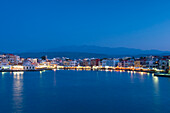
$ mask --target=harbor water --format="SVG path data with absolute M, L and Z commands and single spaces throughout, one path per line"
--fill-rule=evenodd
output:
M 129 72 L 117 71 L 91 71 L 69 70 L 50 70 L 38 72 L 39 71 L 31 72 L 4 72 L 0 73 L 0 113 L 170 113 L 170 78 L 166 77 L 156 77 L 149 73 L 128 71 Z

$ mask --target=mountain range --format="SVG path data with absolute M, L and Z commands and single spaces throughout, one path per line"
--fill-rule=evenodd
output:
M 48 52 L 77 52 L 92 53 L 102 54 L 113 55 L 133 55 L 148 54 L 146 55 L 151 54 L 161 54 L 170 53 L 170 51 L 166 51 L 154 50 L 144 50 L 131 48 L 119 47 L 115 48 L 105 47 L 94 46 L 90 46 L 84 45 L 86 46 L 65 46 L 52 49 L 49 49 L 45 51 Z
M 100 58 L 113 57 L 130 56 L 138 56 L 155 55 L 170 55 L 170 51 L 151 50 L 144 50 L 131 48 L 119 47 L 115 48 L 105 47 L 94 46 L 90 46 L 84 45 L 86 46 L 64 46 L 51 49 L 46 49 L 45 51 L 41 52 L 32 52 L 18 53 L 16 53 L 22 57 L 40 57 L 47 54 L 48 58 L 59 57 L 66 56 L 64 57 L 75 58 L 93 58 L 91 57 Z

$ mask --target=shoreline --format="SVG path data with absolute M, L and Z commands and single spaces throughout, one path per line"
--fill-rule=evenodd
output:
M 0 70 L 0 72 L 26 72 L 31 71 L 29 72 L 38 71 L 43 71 L 44 69 L 40 70 Z
M 131 71 L 138 72 L 144 72 L 152 74 L 154 74 L 154 76 L 161 77 L 170 77 L 170 74 L 163 72 L 157 72 L 153 70 L 145 70 L 139 69 L 141 70 L 127 69 L 119 69 L 121 68 L 118 69 L 114 68 L 116 69 L 110 68 L 97 68 L 99 69 L 88 68 L 84 69 L 86 68 L 79 69 L 81 68 L 70 68 L 67 67 L 63 68 L 58 68 L 44 69 L 29 70 L 0 70 L 0 72 L 3 72 L 1 73 L 6 72 L 30 72 L 41 71 L 39 72 L 46 70 L 56 70 L 54 71 L 59 70 L 77 70 L 92 71 L 122 71 L 127 72 Z
M 66 67 L 62 68 L 45 68 L 41 69 L 29 70 L 0 70 L 0 72 L 22 72 L 20 71 L 24 72 L 28 71 L 26 72 L 31 71 L 29 72 L 36 71 L 51 70 L 61 70 L 59 69 L 64 70 L 89 70 L 93 71 L 106 70 L 106 71 L 109 70 L 109 71 L 114 70 L 118 70 L 119 71 L 120 70 L 125 71 L 129 71 L 144 72 L 153 73 L 157 73 L 157 72 L 153 70 L 139 69 L 132 69 L 128 68 L 130 69 L 125 68 L 127 69 L 123 68 L 125 69 L 119 68 L 89 68 L 81 67 L 83 68 L 75 67 Z

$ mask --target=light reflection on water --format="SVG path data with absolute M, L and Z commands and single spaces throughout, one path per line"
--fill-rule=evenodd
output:
M 40 71 L 40 78 L 42 78 L 42 74 L 46 71 L 44 70 L 42 71 Z
M 8 72 L 2 72 L 2 76 L 3 75 Z
M 119 71 L 105 72 L 98 71 L 95 73 L 95 77 L 93 76 L 94 72 L 91 72 L 79 71 L 75 74 L 79 73 L 80 77 L 74 76 L 75 72 L 71 71 L 67 71 L 60 73 L 60 71 L 47 71 L 45 72 L 43 71 L 39 73 L 27 72 L 30 74 L 35 74 L 35 76 L 30 76 L 32 75 L 26 76 L 24 78 L 24 84 L 23 81 L 23 76 L 24 72 L 13 72 L 11 77 L 11 74 L 12 73 L 3 73 L 1 77 L 2 78 L 4 75 L 4 79 L 1 79 L 0 86 L 6 86 L 2 83 L 4 82 L 8 82 L 6 81 L 11 80 L 13 81 L 12 88 L 12 100 L 12 107 L 8 109 L 12 109 L 14 113 L 23 112 L 26 107 L 27 106 L 28 106 L 25 94 L 26 93 L 22 92 L 27 90 L 27 87 L 24 88 L 25 84 L 29 83 L 31 81 L 27 79 L 27 77 L 36 82 L 37 85 L 40 81 L 40 85 L 37 86 L 40 93 L 49 96 L 48 93 L 44 92 L 44 91 L 48 85 L 48 91 L 51 91 L 50 94 L 56 94 L 58 91 L 59 93 L 64 91 L 61 87 L 62 86 L 68 86 L 68 88 L 65 93 L 69 93 L 76 99 L 76 93 L 70 93 L 69 91 L 70 86 L 68 84 L 69 82 L 72 86 L 74 80 L 76 80 L 77 87 L 80 89 L 75 91 L 78 91 L 76 92 L 83 91 L 85 90 L 81 90 L 83 85 L 81 83 L 85 81 L 83 80 L 82 82 L 81 74 L 85 74 L 89 77 L 90 77 L 85 83 L 86 88 L 88 84 L 89 86 L 90 91 L 96 90 L 96 92 L 99 92 L 99 97 L 94 101 L 102 99 L 100 98 L 100 94 L 104 93 L 101 92 L 97 89 L 101 89 L 97 86 L 108 88 L 108 87 L 119 86 L 120 88 L 124 88 L 124 84 L 128 85 L 132 88 L 130 88 L 126 90 L 133 93 L 137 96 L 134 96 L 132 102 L 129 102 L 133 105 L 136 98 L 139 102 L 138 98 L 140 97 L 137 87 L 136 89 L 136 86 L 140 87 L 144 95 L 140 96 L 144 99 L 149 100 L 148 103 L 142 103 L 151 107 L 155 107 L 160 106 L 161 102 L 165 102 L 161 99 L 163 94 L 164 90 L 161 85 L 163 80 L 166 82 L 166 78 L 164 79 L 157 77 L 156 78 L 153 74 L 142 72 L 127 71 L 127 72 L 123 71 Z M 121 94 L 127 92 L 116 90 L 111 97 L 109 93 L 112 93 L 109 89 L 105 91 L 109 94 L 105 94 L 111 99 L 116 100 L 117 99 L 121 101 L 126 101 L 123 99 L 121 99 Z M 90 87 L 92 86 L 94 82 L 89 80 L 93 80 L 95 79 L 99 80 L 94 83 L 96 89 Z M 52 83 L 53 87 L 56 90 L 50 90 L 51 86 L 46 83 Z M 115 94 L 116 92 L 116 95 L 120 95 L 120 98 L 116 98 L 118 97 L 113 95 Z M 91 99 L 94 99 L 93 95 L 88 94 L 90 95 L 87 96 L 91 96 Z M 108 106 L 112 105 L 112 103 L 114 107 L 114 102 L 111 102 Z M 125 80 L 123 85 L 121 84 L 122 80 Z M 103 100 L 109 100 L 106 96 Z M 69 75 L 70 73 L 73 74 L 71 77 L 66 75 Z M 127 98 L 128 97 L 133 97 L 128 95 L 130 93 L 127 93 Z M 80 81 L 80 87 L 79 85 L 77 81 Z M 60 102 L 64 102 L 61 98 Z M 57 100 L 59 99 L 54 97 L 52 97 Z M 37 99 L 36 95 L 35 97 L 35 101 Z M 110 76 L 111 74 L 116 76 Z M 111 79 L 110 77 L 114 78 L 116 79 Z M 50 103 L 48 99 L 46 101 Z M 86 74 L 90 74 L 90 76 L 89 76 Z M 42 76 L 44 75 L 49 75 L 47 76 Z M 85 78 L 87 76 L 82 76 Z M 64 82 L 63 83 L 64 80 L 68 80 Z M 1 92 L 3 91 L 1 87 Z M 6 75 L 10 75 L 10 76 L 6 76 Z M 73 77 L 77 77 L 76 79 Z M 60 86 L 60 87 L 56 87 L 56 86 Z M 97 106 L 97 108 L 101 108 L 99 107 Z M 34 100 L 30 100 L 33 101 L 34 103 Z M 170 80 L 169 77 L 168 80 Z M 65 83 L 67 84 L 63 85 Z M 121 103 L 118 104 L 121 105 Z M 101 77 L 102 79 L 99 78 Z M 56 102 L 55 100 L 54 103 Z
M 134 83 L 134 77 L 132 72 L 132 70 L 130 74 L 131 82 L 132 83 Z
M 156 95 L 159 96 L 159 78 L 157 76 L 153 76 L 153 81 L 155 92 Z
M 156 105 L 160 105 L 160 100 L 161 102 L 160 97 L 159 83 L 159 78 L 157 76 L 153 76 L 152 74 L 153 78 L 154 92 L 153 91 L 154 99 L 154 104 Z
M 6 72 L 2 72 L 2 78 L 4 78 L 4 75 L 8 73 Z
M 56 70 L 54 70 L 54 86 L 56 86 Z
M 12 93 L 13 99 L 12 98 L 13 102 L 14 103 L 12 103 L 14 111 L 17 113 L 19 112 L 19 113 L 23 111 L 23 73 L 25 72 L 13 72 L 13 95 Z

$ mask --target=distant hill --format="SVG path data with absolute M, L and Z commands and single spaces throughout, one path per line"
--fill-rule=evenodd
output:
M 102 54 L 113 55 L 139 55 L 143 54 L 146 55 L 150 55 L 165 54 L 170 54 L 170 51 L 166 51 L 152 50 L 143 50 L 139 49 L 127 48 L 122 47 L 114 48 L 107 47 L 91 46 L 62 46 L 64 47 L 60 47 L 53 49 L 49 49 L 45 51 L 50 52 L 77 52 L 92 53 Z
M 6 54 L 4 52 L 0 51 L 0 54 Z
M 170 51 L 166 51 L 152 50 L 145 50 L 129 48 L 120 47 L 116 48 L 103 47 L 95 46 L 62 46 L 64 47 L 60 47 L 53 49 L 48 49 L 44 51 L 46 52 L 34 52 L 20 53 L 16 53 L 22 57 L 28 57 L 39 58 L 44 55 L 46 55 L 49 57 L 47 58 L 62 57 L 68 57 L 73 59 L 74 58 L 101 58 L 114 57 L 131 56 L 135 56 L 137 57 L 149 55 L 170 55 Z
M 49 56 L 48 57 L 48 58 L 63 57 L 68 57 L 72 59 L 77 58 L 75 59 L 82 58 L 106 58 L 111 56 L 103 54 L 89 53 L 75 52 L 30 52 L 28 53 L 17 53 L 17 55 L 19 55 L 24 58 L 29 58 L 27 57 L 35 58 L 39 58 L 45 55 Z

